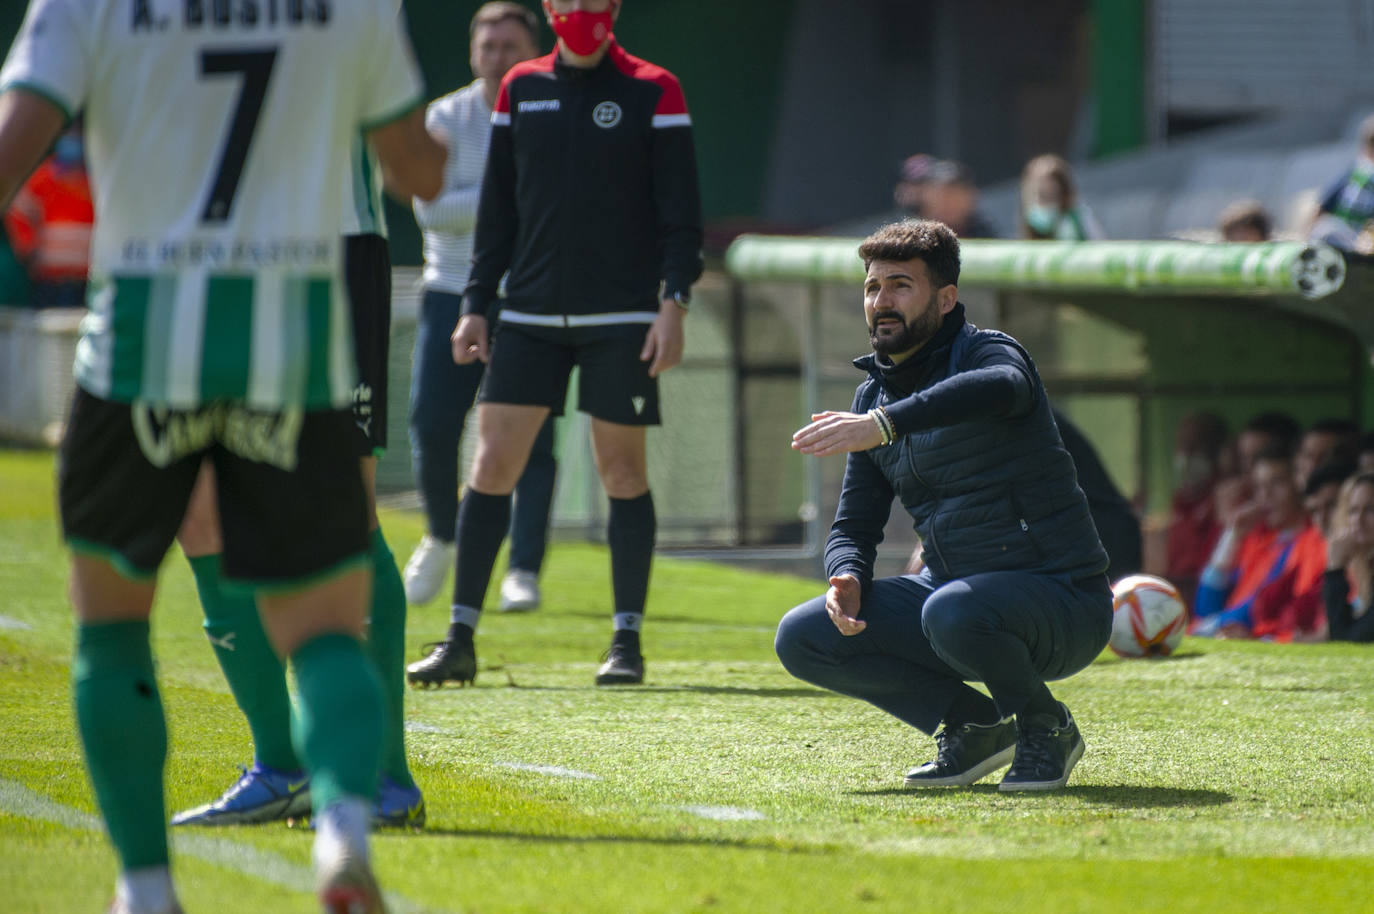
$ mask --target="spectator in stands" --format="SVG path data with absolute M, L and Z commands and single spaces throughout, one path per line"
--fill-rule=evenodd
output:
M 1235 445 L 1236 475 L 1219 482 L 1216 487 L 1217 515 L 1223 518 L 1234 512 L 1239 506 L 1250 499 L 1250 482 L 1257 453 L 1271 447 L 1285 449 L 1290 456 L 1295 452 L 1302 433 L 1301 425 L 1287 413 L 1272 411 L 1253 416 L 1237 434 Z
M 1330 641 L 1374 642 L 1374 613 L 1368 611 L 1374 600 L 1374 473 L 1361 473 L 1348 482 L 1344 488 L 1328 545 L 1328 558 L 1322 585 L 1323 600 Z
M 1322 574 L 1326 566 L 1326 546 L 1320 531 L 1307 518 L 1296 486 L 1290 452 L 1277 445 L 1257 454 L 1251 476 L 1254 497 L 1224 518 L 1225 528 L 1201 577 L 1194 606 L 1196 634 L 1223 637 L 1251 637 L 1282 641 L 1311 640 L 1319 636 L 1325 620 L 1321 618 Z
M 1020 233 L 1022 238 L 1037 240 L 1081 241 L 1105 238 L 1105 233 L 1085 204 L 1080 201 L 1071 168 L 1066 160 L 1057 155 L 1047 154 L 1032 158 L 1024 168 L 1021 179 Z
M 1165 575 L 1179 590 L 1188 605 L 1192 605 L 1201 572 L 1217 541 L 1221 528 L 1217 513 L 1215 493 L 1218 482 L 1228 476 L 1232 460 L 1229 445 L 1229 433 L 1225 420 L 1214 412 L 1203 410 L 1186 415 L 1176 428 L 1173 460 L 1175 488 L 1172 498 L 1167 533 L 1167 554 Z
M 4 214 L 4 225 L 15 254 L 27 271 L 31 285 L 30 302 L 37 307 L 83 307 L 94 215 L 85 161 L 80 121 L 74 121 L 57 140 L 52 153 L 30 176 Z
M 1310 239 L 1325 242 L 1346 250 L 1357 250 L 1362 234 L 1370 232 L 1374 217 L 1374 115 L 1370 115 L 1362 123 L 1359 134 L 1359 152 L 1353 166 L 1323 194 L 1308 233 Z
M 909 157 L 902 163 L 893 195 L 895 204 L 904 216 L 914 219 L 924 218 L 925 198 L 929 185 L 932 168 L 938 160 L 927 154 L 921 153 Z
M 979 195 L 971 168 L 962 163 L 951 160 L 941 160 L 932 164 L 922 199 L 922 218 L 944 223 L 960 238 L 998 238 L 998 232 L 977 210 Z
M 1269 214 L 1258 200 L 1247 199 L 1232 203 L 1223 210 L 1219 218 L 1218 229 L 1222 240 L 1228 242 L 1266 242 L 1272 239 L 1272 220 Z
M 1357 473 L 1365 473 L 1374 472 L 1374 431 L 1362 435 L 1357 442 L 1355 460 Z
M 1338 512 L 1338 506 L 1344 485 L 1355 473 L 1354 463 L 1345 462 L 1327 462 L 1317 467 L 1308 477 L 1303 490 L 1303 507 L 1312 523 L 1329 542 L 1335 531 L 1334 525 Z
M 1315 423 L 1301 436 L 1294 461 L 1294 467 L 1297 484 L 1300 490 L 1305 488 L 1310 475 L 1316 467 L 1329 462 L 1340 463 L 1353 463 L 1359 446 L 1359 430 L 1349 419 L 1329 418 Z

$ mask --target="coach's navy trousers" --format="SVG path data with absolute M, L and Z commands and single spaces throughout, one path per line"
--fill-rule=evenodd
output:
M 1065 577 L 1017 572 L 993 572 L 944 583 L 934 582 L 928 572 L 875 580 L 862 599 L 859 616 L 868 626 L 857 635 L 842 636 L 828 616 L 822 595 L 790 610 L 779 625 L 774 646 L 784 667 L 797 678 L 868 702 L 929 734 L 934 733 L 968 681 L 984 682 L 1003 719 L 1018 713 L 1046 681 L 1067 677 L 1087 666 L 1106 645 L 1112 622 L 1112 598 L 1105 575 L 1076 582 Z
M 467 414 L 477 395 L 485 367 L 480 361 L 458 366 L 453 360 L 450 338 L 460 316 L 462 296 L 427 288 L 423 293 L 412 367 L 410 407 L 410 431 L 412 464 L 431 535 L 446 542 L 454 542 L 456 529 L 459 445 Z M 535 441 L 526 468 L 516 486 L 512 510 L 510 568 L 540 572 L 546 549 L 550 508 L 554 493 L 556 466 L 552 417 L 548 418 Z

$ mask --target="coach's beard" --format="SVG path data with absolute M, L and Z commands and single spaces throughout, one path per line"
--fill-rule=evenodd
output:
M 913 352 L 929 341 L 938 331 L 942 322 L 936 297 L 933 293 L 927 307 L 908 322 L 902 323 L 900 314 L 892 309 L 875 314 L 869 337 L 872 350 L 879 355 L 888 357 Z M 894 323 L 900 324 L 900 329 L 893 329 Z

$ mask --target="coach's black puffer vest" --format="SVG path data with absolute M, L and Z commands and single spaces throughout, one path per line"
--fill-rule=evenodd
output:
M 1105 572 L 1109 563 L 1076 480 L 1073 462 L 1063 445 L 1040 379 L 1028 354 L 1015 340 L 1005 334 L 964 324 L 948 345 L 948 359 L 940 363 L 940 352 L 930 353 L 938 362 L 920 387 L 925 389 L 962 370 L 978 347 L 996 340 L 1019 349 L 1030 369 L 1034 386 L 1034 405 L 1029 414 L 1016 418 L 972 421 L 907 434 L 892 445 L 868 451 L 913 520 L 924 547 L 924 560 L 937 580 L 949 580 L 986 572 L 1017 570 L 1082 578 Z M 888 389 L 873 355 L 854 360 L 856 366 L 869 372 L 869 378 L 857 389 L 855 412 L 894 402 L 898 395 Z

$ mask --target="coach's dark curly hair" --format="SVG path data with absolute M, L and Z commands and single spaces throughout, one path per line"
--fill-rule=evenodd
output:
M 944 223 L 928 220 L 905 220 L 884 225 L 862 242 L 857 252 L 866 268 L 875 260 L 892 261 L 922 260 L 926 265 L 937 288 L 946 285 L 957 285 L 960 272 L 959 240 Z

